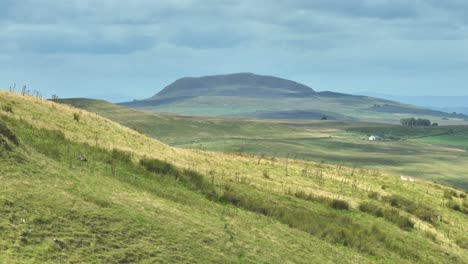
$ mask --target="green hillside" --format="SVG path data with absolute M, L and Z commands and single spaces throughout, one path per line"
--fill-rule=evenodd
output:
M 248 155 L 235 155 L 173 148 L 93 113 L 56 103 L 0 91 L 0 176 L 2 183 L 0 194 L 0 242 L 2 263 L 241 263 L 416 263 L 466 263 L 468 259 L 466 234 L 468 206 L 465 193 L 446 187 L 417 179 L 413 182 L 400 182 L 399 176 L 368 169 L 331 165 L 288 159 L 259 158 Z
M 167 86 L 154 96 L 145 100 L 122 103 L 121 105 L 138 109 L 202 116 L 226 116 L 249 117 L 273 119 L 304 119 L 319 120 L 324 116 L 331 120 L 368 121 L 372 122 L 399 123 L 401 118 L 410 117 L 426 118 L 443 125 L 468 124 L 468 116 L 463 115 L 446 113 L 386 100 L 363 96 L 357 96 L 331 92 L 315 92 L 312 88 L 292 81 L 274 77 L 242 73 L 237 74 L 210 76 L 195 78 L 182 78 Z
M 351 166 L 363 166 L 449 184 L 468 190 L 468 168 L 463 165 L 468 157 L 466 141 L 468 134 L 468 126 L 410 127 L 396 125 L 342 121 L 312 121 L 258 120 L 250 119 L 193 117 L 162 114 L 133 110 L 101 101 L 82 99 L 67 99 L 61 102 L 97 113 L 126 126 L 136 129 L 173 146 L 222 152 L 243 153 L 280 157 L 294 157 L 300 159 Z M 365 139 L 374 134 L 383 137 L 384 141 L 378 142 L 370 142 Z

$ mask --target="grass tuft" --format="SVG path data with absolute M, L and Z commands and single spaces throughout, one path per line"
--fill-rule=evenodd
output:
M 395 224 L 399 227 L 404 230 L 409 230 L 414 227 L 414 223 L 407 217 L 400 214 L 397 209 L 389 207 L 382 207 L 375 202 L 363 202 L 359 205 L 359 209 L 363 212 L 373 215 L 377 217 L 382 217 L 391 222 Z
M 349 210 L 349 203 L 345 201 L 337 199 L 333 199 L 330 204 L 331 207 L 335 209 L 344 210 Z
M 2 110 L 7 113 L 14 113 L 13 108 L 10 104 L 7 104 L 2 106 Z
M 423 204 L 419 203 L 413 201 L 398 195 L 394 195 L 383 197 L 382 198 L 383 201 L 386 202 L 393 207 L 401 209 L 415 216 L 424 221 L 428 222 L 432 224 L 436 224 L 437 213 L 429 207 Z
M 6 137 L 10 142 L 17 146 L 19 146 L 19 140 L 15 133 L 4 124 L 0 122 L 0 135 L 2 135 Z

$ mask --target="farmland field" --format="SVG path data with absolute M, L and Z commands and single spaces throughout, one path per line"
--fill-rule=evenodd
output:
M 309 121 L 257 120 L 249 119 L 196 117 L 146 112 L 125 108 L 100 101 L 79 99 L 70 99 L 63 102 L 94 112 L 149 135 L 173 146 L 192 149 L 271 156 L 294 159 L 299 159 L 351 166 L 381 169 L 395 173 L 412 175 L 412 177 L 431 180 L 452 185 L 468 190 L 468 167 L 463 165 L 468 158 L 466 142 L 462 139 L 468 132 L 468 126 L 410 127 L 387 124 L 344 121 Z M 370 134 L 380 135 L 384 140 L 376 142 L 367 141 Z M 430 142 L 438 139 L 438 143 Z

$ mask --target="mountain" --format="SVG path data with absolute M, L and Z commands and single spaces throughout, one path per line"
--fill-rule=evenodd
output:
M 237 73 L 239 74 L 219 75 L 195 78 L 188 77 L 177 80 L 173 83 L 166 87 L 150 99 L 155 99 L 181 97 L 210 96 L 231 96 L 254 97 L 283 96 L 302 94 L 313 94 L 314 90 L 308 86 L 292 81 L 276 77 L 257 75 L 249 73 Z
M 208 116 L 226 116 L 275 119 L 320 119 L 324 116 L 333 120 L 350 120 L 393 123 L 398 123 L 402 117 L 411 117 L 428 118 L 432 121 L 442 124 L 467 124 L 468 116 L 452 114 L 388 100 L 370 97 L 337 93 L 329 91 L 317 92 L 308 86 L 292 81 L 276 77 L 257 75 L 249 73 L 239 73 L 226 75 L 207 76 L 198 78 L 188 77 L 177 80 L 163 89 L 158 93 L 148 99 L 124 103 L 120 105 L 140 109 L 191 115 Z

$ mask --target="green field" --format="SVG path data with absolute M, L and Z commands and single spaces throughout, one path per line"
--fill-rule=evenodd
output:
M 179 147 L 223 152 L 242 153 L 300 159 L 351 166 L 362 166 L 389 171 L 393 173 L 406 174 L 416 178 L 426 179 L 448 184 L 468 190 L 468 167 L 463 165 L 468 157 L 466 141 L 460 140 L 468 135 L 468 126 L 412 127 L 386 124 L 343 121 L 307 121 L 255 120 L 232 118 L 216 118 L 181 116 L 143 112 L 113 105 L 102 101 L 75 99 L 63 100 L 63 102 L 100 114 L 122 124 L 143 132 L 168 144 Z M 378 142 L 371 142 L 366 139 L 373 134 L 379 135 L 385 140 Z M 451 144 L 434 144 L 430 141 L 440 139 L 450 140 Z
M 419 140 L 417 141 L 433 144 L 445 146 L 458 146 L 468 148 L 468 133 L 459 133 L 461 134 L 447 135 L 443 135 L 424 138 L 417 139 Z
M 466 193 L 449 187 L 417 179 L 413 182 L 401 182 L 399 176 L 378 170 L 289 159 L 189 150 L 171 147 L 93 113 L 56 103 L 0 91 L 0 178 L 2 182 L 0 193 L 0 243 L 2 263 L 285 263 L 466 263 L 468 259 L 466 232 L 468 207 Z M 301 124 L 290 125 L 279 122 L 270 126 L 285 129 L 271 136 L 280 138 L 287 129 L 296 129 L 298 133 L 305 133 Z M 209 120 L 219 124 L 221 130 L 227 121 Z M 206 125 L 205 121 L 193 121 L 193 125 Z M 182 127 L 186 119 L 177 117 Z M 314 127 L 329 127 L 318 122 Z M 78 159 L 85 154 L 87 161 Z

